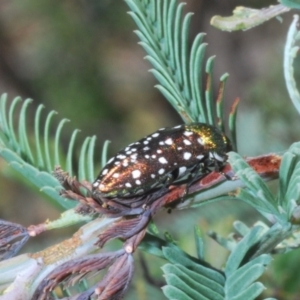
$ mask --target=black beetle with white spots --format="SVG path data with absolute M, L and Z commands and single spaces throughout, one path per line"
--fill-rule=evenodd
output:
M 138 207 L 150 203 L 167 191 L 169 186 L 179 184 L 185 182 L 189 184 L 209 173 L 211 170 L 221 171 L 226 163 L 227 157 L 227 152 L 231 150 L 231 146 L 228 138 L 220 131 L 216 127 L 201 123 L 195 123 L 188 125 L 181 125 L 170 128 L 162 128 L 157 131 L 126 147 L 109 160 L 93 184 L 93 197 L 103 204 L 109 201 L 118 203 L 122 206 L 127 207 Z

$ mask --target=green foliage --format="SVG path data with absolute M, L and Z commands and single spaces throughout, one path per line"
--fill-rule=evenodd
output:
M 211 25 L 221 30 L 228 31 L 248 30 L 265 22 L 275 17 L 279 18 L 280 15 L 289 11 L 289 8 L 281 5 L 271 5 L 270 7 L 259 9 L 255 9 L 247 7 L 239 6 L 234 9 L 232 16 L 226 17 L 218 16 L 214 16 L 211 20 Z
M 165 258 L 170 262 L 162 267 L 166 280 L 167 284 L 163 289 L 165 296 L 169 299 L 187 300 L 190 299 L 207 299 L 250 300 L 255 299 L 263 292 L 265 288 L 263 284 L 257 281 L 261 276 L 272 259 L 269 254 L 262 254 L 249 261 L 244 259 L 249 255 L 249 251 L 258 243 L 263 235 L 264 231 L 263 227 L 259 226 L 255 226 L 232 248 L 225 267 L 224 272 L 216 269 L 209 265 L 201 259 L 192 257 L 185 253 L 173 244 L 169 244 L 162 247 L 162 252 Z M 197 237 L 196 241 L 197 245 L 202 238 Z
M 250 205 L 262 213 L 272 213 L 280 221 L 282 217 L 278 211 L 275 200 L 273 196 L 267 186 L 262 179 L 245 161 L 241 156 L 236 153 L 229 153 L 229 161 L 234 171 L 236 176 L 241 179 L 247 188 L 239 190 L 236 196 Z
M 299 180 L 300 152 L 300 143 L 298 142 L 291 145 L 291 147 L 287 150 L 283 156 L 279 171 L 279 187 L 277 195 L 273 195 L 269 188 L 260 176 L 247 164 L 243 158 L 236 153 L 229 153 L 229 161 L 237 177 L 242 180 L 246 188 L 241 189 L 236 193 L 236 197 L 252 206 L 263 214 L 272 214 L 273 218 L 282 225 L 287 224 L 295 217 L 294 213 L 297 208 L 299 201 L 300 188 L 298 184 Z
M 291 25 L 287 36 L 287 40 L 285 45 L 284 58 L 284 72 L 285 80 L 287 88 L 290 98 L 299 114 L 300 112 L 300 95 L 295 82 L 293 64 L 299 50 L 299 47 L 295 45 L 299 39 L 299 31 L 297 28 L 299 19 L 299 15 L 295 15 L 294 20 Z
M 296 9 L 300 9 L 300 1 L 298 0 L 279 0 L 279 2 L 288 7 Z
M 49 199 L 66 209 L 72 208 L 77 204 L 73 201 L 64 199 L 60 196 L 58 192 L 61 187 L 57 179 L 51 176 L 55 166 L 59 165 L 72 176 L 74 172 L 72 165 L 72 161 L 75 157 L 74 151 L 74 146 L 78 130 L 73 131 L 68 148 L 67 156 L 62 159 L 61 156 L 60 137 L 63 126 L 68 120 L 62 119 L 56 129 L 54 142 L 50 137 L 50 127 L 52 119 L 56 112 L 52 111 L 47 115 L 43 129 L 42 140 L 40 130 L 40 122 L 43 105 L 39 105 L 36 111 L 34 119 L 34 134 L 32 137 L 27 128 L 27 108 L 32 100 L 28 99 L 23 102 L 20 109 L 18 118 L 19 122 L 16 129 L 14 123 L 17 105 L 22 101 L 20 97 L 14 99 L 7 109 L 7 95 L 5 94 L 0 97 L 0 125 L 1 129 L 0 136 L 0 154 L 10 165 L 14 169 L 32 183 L 36 187 L 47 195 Z M 92 182 L 95 178 L 94 155 L 94 151 L 96 136 L 85 138 L 79 156 L 79 165 L 76 173 L 80 180 L 86 179 Z M 103 162 L 105 160 L 106 146 L 104 149 Z
M 232 16 L 227 17 L 219 16 L 214 16 L 211 20 L 211 25 L 221 30 L 228 31 L 248 30 L 274 18 L 276 18 L 281 21 L 280 15 L 290 11 L 290 9 L 300 9 L 300 0 L 279 0 L 278 2 L 282 4 L 272 5 L 268 7 L 259 9 L 255 9 L 247 7 L 239 6 L 234 9 Z
M 300 192 L 300 188 L 298 184 L 299 180 L 300 164 L 300 142 L 293 144 L 283 156 L 282 161 L 279 172 L 279 190 L 277 196 L 277 203 L 283 210 L 287 215 L 288 219 L 292 219 L 294 209 L 296 209 L 299 202 Z
M 152 234 L 147 235 L 140 249 L 167 260 L 167 264 L 162 267 L 167 284 L 162 291 L 168 299 L 200 299 L 251 300 L 261 295 L 265 287 L 259 280 L 272 259 L 270 253 L 285 252 L 300 244 L 299 228 L 300 218 L 299 207 L 300 187 L 298 183 L 300 175 L 300 143 L 294 143 L 283 155 L 279 173 L 279 189 L 275 196 L 264 181 L 245 161 L 241 156 L 234 152 L 229 153 L 229 162 L 239 183 L 233 187 L 244 186 L 233 194 L 224 193 L 224 198 L 236 198 L 252 206 L 272 223 L 270 227 L 262 223 L 251 228 L 240 222 L 235 222 L 234 225 L 241 238 L 223 238 L 216 234 L 210 234 L 216 241 L 230 251 L 224 269 L 218 270 L 204 260 L 204 242 L 198 229 L 195 230 L 196 245 L 198 258 L 191 257 L 177 246 L 171 236 L 166 235 L 166 241 L 159 238 L 153 224 L 149 227 Z M 222 76 L 218 97 L 214 100 L 212 83 L 214 58 L 210 57 L 204 66 L 204 58 L 206 45 L 203 41 L 204 34 L 197 34 L 189 51 L 188 44 L 189 26 L 192 14 L 183 15 L 183 3 L 178 4 L 176 0 L 125 0 L 130 8 L 130 14 L 138 26 L 136 33 L 141 41 L 140 43 L 147 53 L 146 57 L 153 66 L 152 72 L 159 82 L 157 87 L 180 115 L 185 122 L 203 122 L 218 126 L 223 130 L 225 126 L 223 107 L 224 90 L 227 74 Z M 71 175 L 77 174 L 79 180 L 95 181 L 94 152 L 96 136 L 86 138 L 81 146 L 78 161 L 78 169 L 74 173 L 72 161 L 77 158 L 74 150 L 78 129 L 71 134 L 66 157 L 62 154 L 60 138 L 63 127 L 68 120 L 62 119 L 56 129 L 53 142 L 50 136 L 51 125 L 55 112 L 51 111 L 46 117 L 42 135 L 40 129 L 42 106 L 38 106 L 34 118 L 34 129 L 31 135 L 27 127 L 27 108 L 32 100 L 26 99 L 21 106 L 18 117 L 18 128 L 14 127 L 15 110 L 21 99 L 15 98 L 7 110 L 7 98 L 4 94 L 0 100 L 0 154 L 13 168 L 65 209 L 73 207 L 75 203 L 61 198 L 57 192 L 60 187 L 59 182 L 51 174 L 55 165 L 59 165 Z M 291 27 L 285 49 L 285 77 L 290 95 L 297 108 L 300 102 L 293 76 L 293 61 L 298 48 L 294 46 L 298 38 L 298 32 L 296 28 L 297 16 Z M 229 118 L 229 126 L 235 144 L 236 103 Z M 250 25 L 259 24 L 263 19 L 257 20 L 258 11 L 246 9 L 242 13 L 255 19 Z M 102 165 L 106 163 L 107 142 L 102 154 Z M 205 89 L 203 85 L 203 68 L 205 68 L 207 80 Z M 294 1 L 287 1 L 293 8 L 297 5 Z M 217 200 L 211 195 L 209 202 Z
M 144 48 L 147 53 L 146 59 L 152 64 L 153 68 L 151 71 L 159 82 L 157 87 L 180 115 L 186 123 L 197 122 L 202 122 L 218 126 L 224 129 L 224 121 L 222 109 L 218 110 L 213 98 L 212 74 L 214 61 L 214 57 L 210 57 L 206 63 L 207 82 L 205 91 L 202 85 L 204 81 L 202 71 L 204 60 L 205 51 L 207 44 L 203 43 L 204 33 L 199 33 L 195 38 L 189 51 L 188 47 L 189 30 L 192 14 L 191 12 L 183 16 L 183 11 L 184 3 L 177 4 L 177 0 L 167 0 L 162 2 L 157 0 L 125 0 L 132 11 L 129 12 L 139 29 L 135 32 L 141 41 L 139 44 Z M 219 97 L 219 103 L 223 100 L 224 85 L 228 76 L 229 75 L 225 74 L 221 77 L 221 87 Z M 217 123 L 215 116 L 219 120 Z

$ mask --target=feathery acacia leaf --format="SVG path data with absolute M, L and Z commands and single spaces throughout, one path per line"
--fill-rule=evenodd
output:
M 299 50 L 299 46 L 296 46 L 296 44 L 299 40 L 299 32 L 298 28 L 299 16 L 295 15 L 292 23 L 290 26 L 288 33 L 284 51 L 284 71 L 285 81 L 290 98 L 295 108 L 297 109 L 298 113 L 300 113 L 300 94 L 296 84 L 294 73 L 294 69 L 293 64 Z
M 3 94 L 0 99 L 0 155 L 18 172 L 24 176 L 35 186 L 47 194 L 49 198 L 56 202 L 63 207 L 68 209 L 75 206 L 76 202 L 64 199 L 59 195 L 58 191 L 61 187 L 58 181 L 52 175 L 55 165 L 61 165 L 71 176 L 73 175 L 72 160 L 75 156 L 74 151 L 74 146 L 78 130 L 73 131 L 68 148 L 67 156 L 63 157 L 60 145 L 60 138 L 64 125 L 70 120 L 62 119 L 58 124 L 55 135 L 54 140 L 49 135 L 52 120 L 56 112 L 52 111 L 47 115 L 43 129 L 43 139 L 40 134 L 41 122 L 41 114 L 44 106 L 39 105 L 35 114 L 33 135 L 28 129 L 28 125 L 26 119 L 27 109 L 32 100 L 27 98 L 23 103 L 20 97 L 15 98 L 7 108 L 7 95 Z M 81 149 L 79 159 L 79 165 L 77 173 L 79 180 L 89 180 L 91 183 L 95 177 L 94 154 L 96 136 L 85 138 Z M 17 128 L 14 124 L 15 116 L 17 113 L 17 106 L 21 104 L 19 115 L 19 122 Z M 107 145 L 104 151 L 107 152 Z
M 177 0 L 167 0 L 163 1 L 153 0 L 125 0 L 131 10 L 129 13 L 135 22 L 139 29 L 135 32 L 141 41 L 140 44 L 147 53 L 146 59 L 152 64 L 153 69 L 150 70 L 159 82 L 157 87 L 181 116 L 186 123 L 197 122 L 202 122 L 214 125 L 224 129 L 224 125 L 223 112 L 217 110 L 217 105 L 213 96 L 212 77 L 214 56 L 208 59 L 205 67 L 207 75 L 206 91 L 202 89 L 204 56 L 206 45 L 203 41 L 204 34 L 200 33 L 196 36 L 192 44 L 191 49 L 188 49 L 189 31 L 192 13 L 183 14 L 184 3 L 178 3 Z M 223 95 L 225 80 L 222 78 L 222 87 L 218 93 Z
M 229 300 L 233 299 L 240 300 L 245 299 L 249 300 L 254 299 L 261 294 L 265 288 L 262 283 L 257 282 L 265 270 L 266 266 L 271 262 L 271 256 L 268 254 L 263 254 L 253 259 L 247 258 L 252 247 L 258 243 L 264 234 L 263 228 L 258 226 L 251 229 L 242 239 L 234 245 L 225 267 L 224 273 L 213 268 L 203 261 L 191 257 L 175 246 L 169 247 L 170 246 L 163 247 L 163 252 L 166 259 L 170 262 L 163 266 L 163 270 L 166 278 L 167 284 L 163 289 L 165 295 L 170 299 L 174 299 L 174 293 L 178 292 L 180 296 L 175 299 L 224 299 Z

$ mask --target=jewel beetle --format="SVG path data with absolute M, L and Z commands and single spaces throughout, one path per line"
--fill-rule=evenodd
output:
M 109 160 L 102 170 L 93 184 L 93 194 L 99 199 L 118 199 L 119 203 L 133 197 L 144 197 L 152 193 L 168 186 L 184 182 L 188 183 L 202 177 L 212 170 L 220 171 L 225 165 L 227 158 L 227 152 L 231 150 L 231 145 L 229 139 L 217 127 L 202 123 L 195 123 L 187 125 L 186 124 L 168 128 L 162 128 L 151 134 L 129 145 Z

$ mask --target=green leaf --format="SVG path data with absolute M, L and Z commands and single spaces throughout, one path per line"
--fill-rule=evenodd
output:
M 62 188 L 60 184 L 55 177 L 48 173 L 43 171 L 39 171 L 39 170 L 28 163 L 24 162 L 17 154 L 12 151 L 8 149 L 0 149 L 0 154 L 6 161 L 10 162 L 10 166 L 20 174 L 26 178 L 32 184 L 41 191 L 45 193 L 50 198 L 65 209 L 69 209 L 75 206 L 77 202 L 63 198 L 59 194 L 58 190 Z
M 232 274 L 227 278 L 225 287 L 226 293 L 226 298 L 230 299 L 237 295 L 237 291 L 243 291 L 247 289 L 253 282 L 259 279 L 265 270 L 265 266 L 267 266 L 270 262 L 272 260 L 270 255 L 265 254 L 260 256 L 249 262 Z
M 195 299 L 188 296 L 183 292 L 179 289 L 173 286 L 171 286 L 167 285 L 167 286 L 162 287 L 163 292 L 166 297 L 171 300 L 193 300 Z
M 296 9 L 300 9 L 300 1 L 298 0 L 279 0 L 279 2 L 288 7 Z
M 155 233 L 155 235 L 147 233 L 145 237 L 139 246 L 139 249 L 153 255 L 163 258 L 165 258 L 165 257 L 162 250 L 163 247 L 176 247 L 176 246 L 162 239 L 157 236 L 157 233 Z M 154 225 L 150 225 L 152 228 L 151 232 L 152 232 Z
M 283 223 L 287 221 L 287 215 L 282 213 L 279 209 L 276 198 L 272 194 L 268 187 L 263 180 L 246 162 L 239 154 L 230 151 L 228 160 L 237 177 L 243 182 L 246 188 L 242 189 L 237 192 L 235 196 L 245 202 L 252 206 L 256 209 L 262 213 L 272 214 L 279 221 Z
M 285 210 L 288 215 L 289 220 L 300 198 L 300 183 L 299 185 L 300 177 L 300 143 L 298 142 L 291 145 L 289 149 L 283 154 L 282 160 L 279 171 L 279 191 L 277 196 L 277 200 L 280 206 Z
M 194 228 L 194 232 L 196 247 L 198 258 L 199 259 L 203 260 L 204 258 L 204 242 L 202 237 L 202 233 L 200 227 L 196 226 Z
M 294 71 L 293 64 L 298 52 L 299 47 L 295 45 L 299 38 L 299 32 L 297 26 L 298 26 L 299 16 L 294 14 L 294 19 L 289 29 L 285 45 L 284 54 L 284 75 L 287 88 L 290 98 L 296 109 L 300 114 L 300 94 L 297 88 L 296 82 L 294 76 Z M 287 2 L 296 3 L 293 1 L 285 1 Z
M 273 5 L 266 8 L 259 9 L 255 9 L 247 7 L 239 6 L 234 9 L 232 16 L 226 17 L 218 16 L 214 16 L 211 20 L 211 25 L 221 30 L 227 31 L 248 30 L 263 23 L 284 13 L 289 11 L 289 8 L 285 7 L 282 5 Z
M 261 283 L 260 282 L 256 282 L 249 287 L 233 297 L 229 297 L 224 299 L 227 300 L 246 300 L 244 299 L 250 300 L 254 300 L 265 290 L 265 286 Z
M 250 231 L 251 230 L 247 225 L 240 221 L 235 221 L 233 225 L 236 231 L 242 236 L 243 236 L 247 235 Z
M 249 248 L 257 243 L 260 239 L 263 233 L 263 228 L 259 226 L 255 226 L 236 246 L 231 253 L 227 261 L 225 269 L 225 273 L 227 277 L 228 277 L 239 268 L 245 256 L 249 250 Z
M 269 254 L 262 254 L 251 258 L 262 242 L 266 237 L 266 230 L 265 226 L 256 226 L 250 230 L 240 222 L 236 222 L 236 226 L 246 235 L 240 240 L 236 241 L 225 267 L 225 278 L 221 272 L 213 268 L 208 264 L 202 260 L 198 260 L 190 256 L 174 245 L 168 246 L 162 246 L 162 252 L 166 259 L 170 262 L 162 267 L 166 280 L 167 286 L 163 288 L 164 293 L 169 299 L 214 299 L 219 300 L 223 299 L 228 300 L 235 299 L 239 300 L 246 299 L 256 299 L 262 292 L 265 288 L 261 283 L 256 281 L 260 278 L 272 259 Z M 278 226 L 273 226 L 270 230 L 270 234 L 277 234 Z
M 250 299 L 256 299 L 262 292 L 266 288 L 260 282 L 256 282 L 261 276 L 265 270 L 266 266 L 273 260 L 269 254 L 263 254 L 252 259 L 251 260 L 251 255 L 254 250 L 254 246 L 258 246 L 264 236 L 263 234 L 264 230 L 262 226 L 255 226 L 238 242 L 228 258 L 225 269 L 226 280 L 225 287 L 226 300 L 237 299 L 235 300 Z
M 292 153 L 288 151 L 283 155 L 279 171 L 280 192 L 280 197 L 279 195 L 280 202 L 282 202 L 284 198 L 287 191 L 288 185 L 290 181 L 290 178 L 293 172 L 293 170 L 297 161 L 297 157 Z
M 224 277 L 217 271 L 208 266 L 201 265 L 201 261 L 196 262 L 194 258 L 189 257 L 177 247 L 163 247 L 163 255 L 174 264 L 167 264 L 162 267 L 168 286 L 171 286 L 175 289 L 181 291 L 181 295 L 189 297 L 193 299 L 211 299 L 220 300 L 224 299 L 224 290 L 223 286 L 224 282 Z M 168 294 L 164 291 L 165 295 L 171 299 L 174 299 Z
M 70 200 L 66 200 L 59 196 L 58 191 L 61 187 L 57 180 L 51 174 L 54 169 L 55 165 L 59 165 L 72 176 L 73 174 L 72 161 L 75 157 L 74 152 L 74 146 L 78 130 L 76 130 L 72 133 L 66 157 L 61 150 L 60 139 L 64 124 L 69 121 L 63 118 L 58 125 L 53 140 L 50 134 L 52 120 L 56 112 L 52 111 L 46 116 L 43 128 L 40 123 L 43 106 L 39 104 L 34 119 L 34 126 L 33 133 L 27 128 L 26 115 L 28 106 L 33 100 L 27 99 L 23 103 L 20 97 L 15 98 L 9 107 L 7 107 L 7 97 L 5 94 L 0 97 L 0 154 L 17 172 L 21 174 L 35 186 L 40 190 L 47 194 L 52 201 L 56 202 L 61 206 L 67 209 L 76 206 L 76 202 Z M 95 179 L 94 153 L 96 136 L 86 138 L 81 148 L 79 159 L 79 166 L 76 172 L 80 180 L 87 180 L 91 182 Z M 14 120 L 16 119 L 17 109 L 20 104 L 18 123 L 15 127 Z M 103 157 L 105 157 L 107 150 L 107 144 L 103 150 Z M 40 126 L 43 130 L 43 139 L 40 135 Z
M 235 247 L 237 242 L 229 238 L 225 238 L 218 234 L 212 231 L 209 231 L 206 233 L 220 245 L 226 249 L 230 251 L 232 251 Z
M 209 299 L 205 297 L 204 297 L 194 289 L 194 286 L 193 286 L 191 281 L 190 278 L 183 278 L 189 283 L 187 283 L 179 277 L 174 274 L 170 273 L 172 274 L 165 273 L 165 277 L 168 284 L 172 286 L 175 286 L 187 295 L 191 297 L 193 299 Z M 184 276 L 181 273 L 182 277 Z
M 222 300 L 224 296 L 224 290 L 223 286 L 219 284 L 212 280 L 206 278 L 206 277 L 199 274 L 181 265 L 175 265 L 167 264 L 162 267 L 168 284 L 175 286 L 179 288 L 191 297 L 193 295 L 191 291 L 197 292 L 197 296 L 201 298 L 201 296 L 210 299 L 218 299 Z M 189 288 L 181 284 L 182 282 L 184 282 Z M 181 280 L 180 285 L 179 282 L 174 280 L 177 280 Z M 177 279 L 174 279 L 173 275 L 175 275 Z M 199 299 L 195 296 L 194 297 L 195 299 Z
M 187 256 L 187 254 L 182 251 L 178 248 L 163 247 L 163 253 L 166 259 L 175 264 L 177 263 L 182 265 L 190 269 L 191 270 L 203 275 L 204 276 L 217 282 L 222 285 L 224 282 L 224 277 L 219 273 L 214 270 L 211 269 L 203 266 L 198 263 L 194 262 L 191 258 Z
M 205 92 L 202 87 L 202 71 L 205 54 L 206 44 L 203 43 L 204 34 L 198 34 L 192 44 L 190 49 L 188 49 L 189 39 L 189 31 L 192 13 L 183 14 L 183 3 L 177 4 L 177 0 L 164 0 L 166 1 L 154 0 L 145 1 L 139 0 L 125 0 L 131 10 L 129 13 L 135 22 L 138 28 L 135 32 L 141 41 L 140 45 L 144 48 L 147 53 L 146 59 L 152 64 L 153 68 L 150 70 L 159 82 L 156 86 L 181 116 L 186 123 L 197 122 L 203 122 L 218 126 L 216 119 L 216 107 L 215 100 L 212 93 L 213 89 L 212 84 L 209 84 L 209 90 Z M 207 61 L 207 70 L 210 80 L 212 77 L 212 57 Z M 221 128 L 225 128 L 221 117 Z M 218 116 L 223 115 L 223 113 L 218 112 Z

